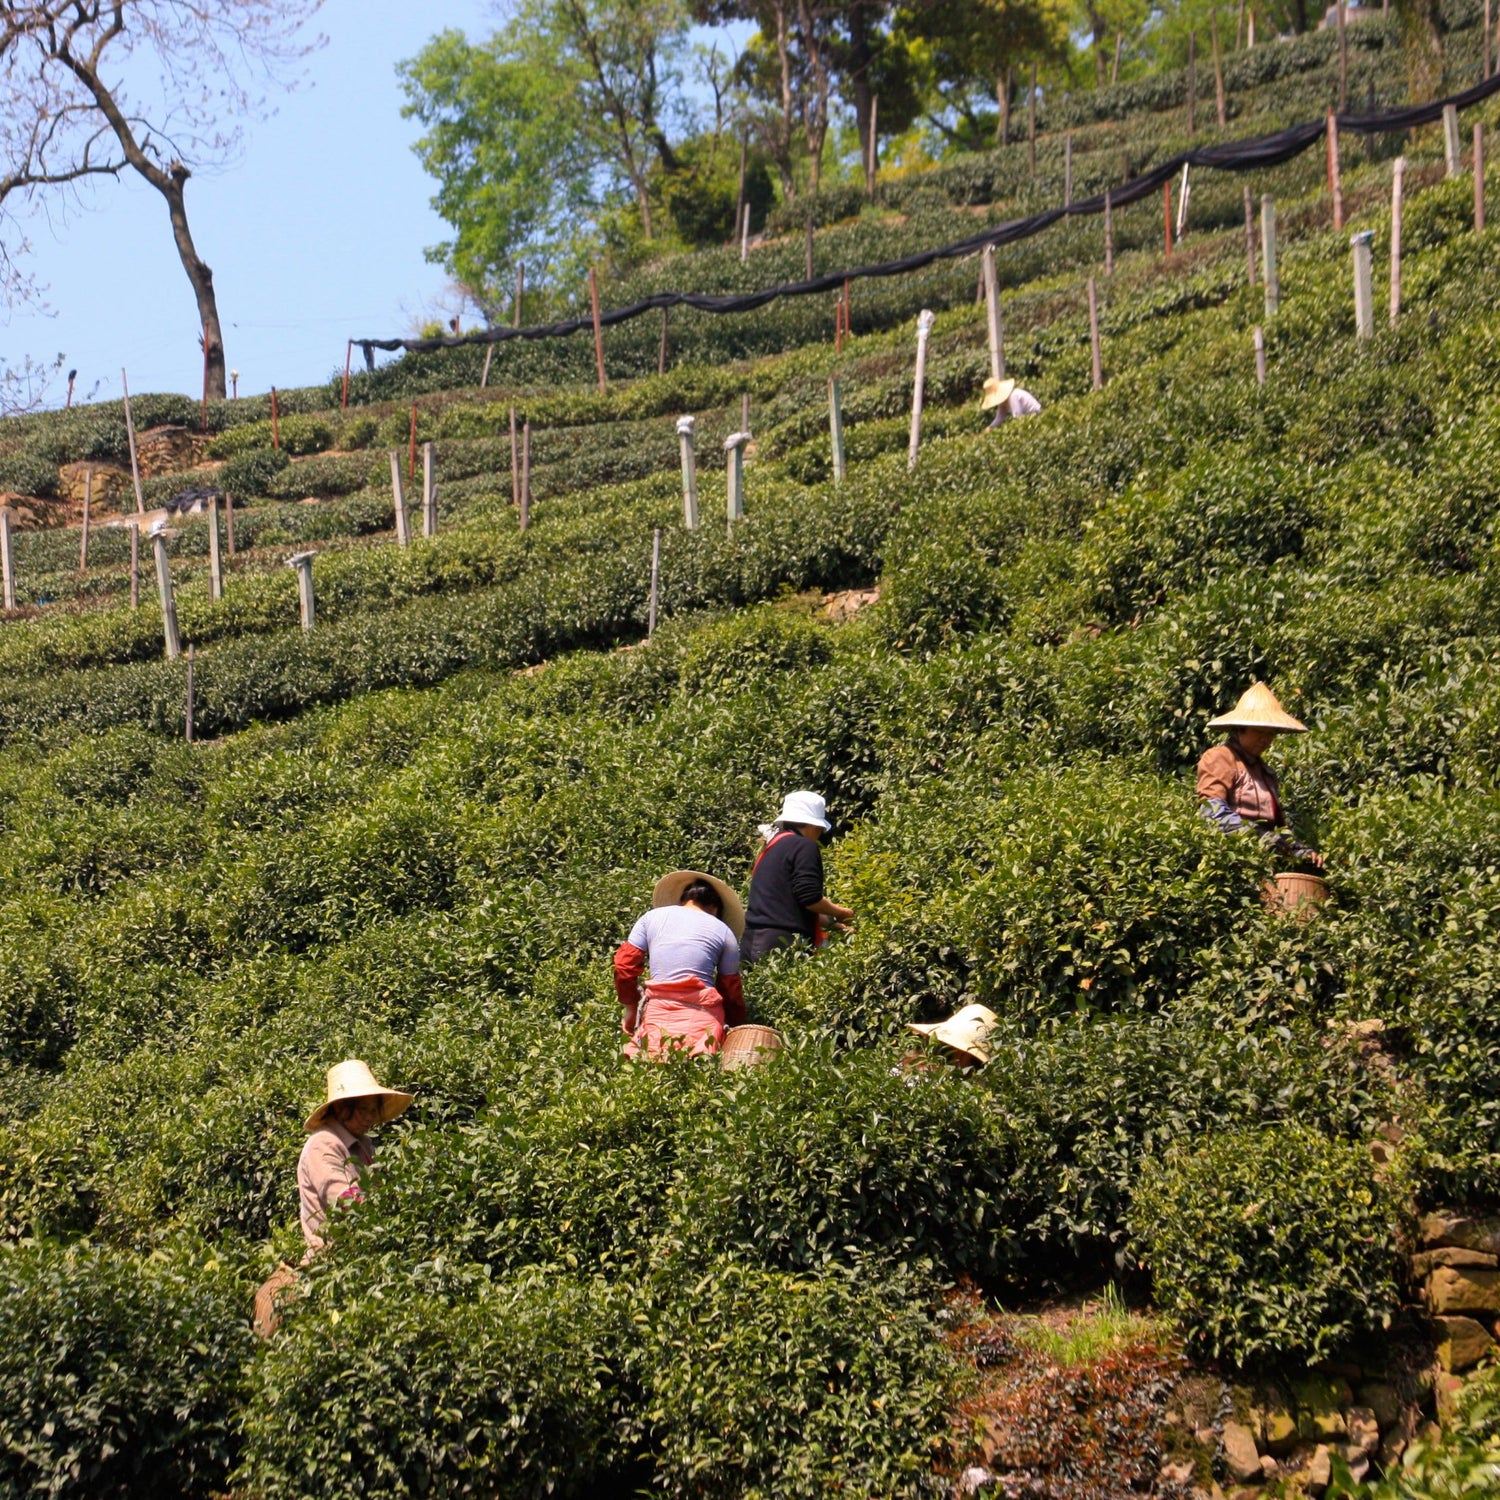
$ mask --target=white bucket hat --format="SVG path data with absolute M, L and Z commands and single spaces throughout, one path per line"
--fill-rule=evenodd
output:
M 998 1023 L 998 1017 L 988 1008 L 978 1004 L 972 1004 L 961 1009 L 946 1020 L 935 1023 L 909 1023 L 908 1029 L 931 1038 L 976 1059 L 982 1066 L 990 1061 L 992 1053 L 988 1040 L 989 1033 Z
M 826 816 L 826 803 L 824 797 L 813 792 L 803 790 L 790 793 L 786 795 L 776 821 L 806 825 L 816 825 L 827 831 L 832 827 Z
M 324 1124 L 331 1105 L 342 1101 L 372 1098 L 379 1099 L 381 1106 L 380 1123 L 386 1123 L 403 1113 L 414 1100 L 414 1095 L 387 1088 L 377 1082 L 367 1065 L 361 1060 L 345 1060 L 328 1069 L 326 1077 L 327 1096 L 325 1102 L 312 1112 L 305 1122 L 304 1129 L 310 1133 Z

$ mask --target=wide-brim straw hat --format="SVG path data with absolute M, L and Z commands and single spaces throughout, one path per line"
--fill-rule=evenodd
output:
M 981 409 L 987 411 L 995 408 L 1007 401 L 1018 384 L 1014 378 L 998 379 L 990 376 L 984 382 Z
M 984 1005 L 972 1004 L 961 1009 L 946 1020 L 935 1023 L 908 1023 L 908 1028 L 974 1058 L 983 1065 L 991 1061 L 992 1053 L 988 1040 L 989 1034 L 998 1023 L 998 1017 Z
M 690 883 L 701 880 L 712 886 L 721 901 L 721 918 L 732 930 L 737 940 L 743 936 L 745 917 L 743 905 L 737 893 L 723 881 L 706 873 L 690 870 L 680 870 L 663 876 L 657 883 L 653 891 L 652 906 L 656 908 L 680 904 L 683 892 Z
M 1283 733 L 1307 733 L 1307 726 L 1286 712 L 1270 688 L 1265 683 L 1257 682 L 1244 692 L 1232 710 L 1208 721 L 1211 728 L 1258 728 Z
M 344 1060 L 328 1069 L 326 1079 L 326 1100 L 306 1119 L 304 1128 L 309 1133 L 325 1124 L 330 1106 L 346 1101 L 374 1098 L 381 1102 L 380 1123 L 386 1123 L 403 1113 L 414 1100 L 414 1095 L 385 1087 L 379 1083 L 363 1060 Z

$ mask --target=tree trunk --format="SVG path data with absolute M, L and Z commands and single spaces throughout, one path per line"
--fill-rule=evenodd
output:
M 226 398 L 226 361 L 211 269 L 198 257 L 186 217 L 183 188 L 190 174 L 180 163 L 174 163 L 162 192 L 167 202 L 174 238 L 182 264 L 194 291 L 200 319 L 205 360 L 204 369 L 205 394 L 209 399 L 222 400 Z
M 780 72 L 780 92 L 781 120 L 774 152 L 774 157 L 785 195 L 788 199 L 793 196 L 794 177 L 791 154 L 794 114 L 790 49 L 787 32 L 787 13 L 785 3 L 777 3 L 775 7 L 775 36 Z
M 821 174 L 821 157 L 827 131 L 830 82 L 826 54 L 816 31 L 816 23 L 808 0 L 799 0 L 798 7 L 804 56 L 810 67 L 813 80 L 813 97 L 809 104 L 804 106 L 804 131 L 809 154 L 809 193 L 815 195 L 819 189 Z
M 1013 69 L 1007 68 L 1003 76 L 997 79 L 996 89 L 998 110 L 997 131 L 997 144 L 1008 147 L 1010 140 L 1010 115 L 1012 76 Z
M 1096 67 L 1097 87 L 1101 89 L 1107 85 L 1107 67 L 1104 49 L 1104 43 L 1106 31 L 1105 24 L 1102 18 L 1095 18 L 1092 28 L 1092 48 Z
M 868 28 L 868 15 L 865 6 L 856 3 L 849 12 L 849 75 L 867 197 L 873 195 L 875 185 L 870 146 L 872 91 L 870 85 L 871 53 Z

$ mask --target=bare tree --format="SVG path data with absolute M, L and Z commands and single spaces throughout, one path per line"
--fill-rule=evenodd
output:
M 0 0 L 0 233 L 18 239 L 17 211 L 39 201 L 74 200 L 92 183 L 132 170 L 160 193 L 167 207 L 176 248 L 195 295 L 202 330 L 206 391 L 211 398 L 225 396 L 225 357 L 211 269 L 200 259 L 189 228 L 184 189 L 194 170 L 224 165 L 233 158 L 242 137 L 242 121 L 262 112 L 265 89 L 290 82 L 288 72 L 318 44 L 298 34 L 323 0 Z

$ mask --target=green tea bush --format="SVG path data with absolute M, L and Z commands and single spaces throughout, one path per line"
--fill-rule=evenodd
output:
M 1386 1324 L 1399 1301 L 1393 1223 L 1363 1144 L 1328 1139 L 1300 1125 L 1288 1124 L 1265 1130 L 1226 1133 L 1198 1149 L 1182 1148 L 1145 1168 L 1137 1188 L 1130 1222 L 1151 1273 L 1158 1303 L 1181 1326 L 1191 1349 L 1239 1368 L 1299 1358 L 1316 1365 L 1361 1334 Z
M 332 497 L 353 494 L 369 486 L 377 476 L 368 457 L 364 455 L 324 454 L 307 458 L 283 468 L 270 479 L 264 492 L 271 497 L 281 499 L 299 499 L 305 496 Z
M 234 457 L 225 462 L 218 475 L 219 486 L 237 496 L 265 496 L 276 477 L 292 462 L 285 450 L 255 448 Z
M 537 1275 L 498 1282 L 433 1266 L 389 1273 L 380 1295 L 355 1297 L 340 1305 L 319 1294 L 295 1310 L 255 1368 L 244 1420 L 245 1454 L 239 1481 L 264 1497 L 379 1497 L 485 1495 L 516 1497 L 592 1495 L 623 1465 L 613 1432 L 626 1412 L 618 1383 L 628 1327 L 622 1296 L 587 1281 Z
M 225 1488 L 237 1454 L 236 1414 L 253 1343 L 248 1324 L 248 1287 L 204 1250 L 168 1249 L 149 1256 L 131 1256 L 85 1243 L 65 1248 L 41 1244 L 0 1250 L 0 1313 L 7 1337 L 0 1344 L 0 1483 L 8 1493 L 116 1497 L 207 1493 Z
M 58 494 L 59 476 L 55 464 L 40 456 L 24 450 L 8 454 L 0 453 L 0 489 L 17 492 L 22 495 L 48 498 Z

